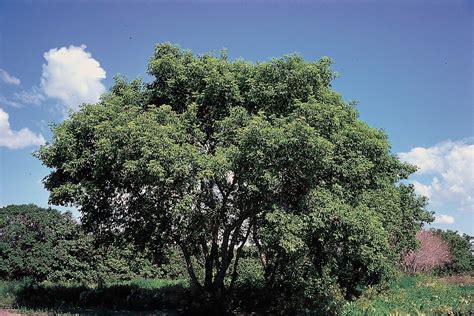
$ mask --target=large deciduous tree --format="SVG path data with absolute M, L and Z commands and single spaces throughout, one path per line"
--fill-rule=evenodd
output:
M 414 171 L 414 167 L 401 162 L 391 152 L 385 132 L 370 127 L 359 119 L 353 104 L 345 102 L 330 86 L 336 74 L 330 69 L 331 61 L 325 57 L 311 63 L 295 54 L 265 62 L 228 61 L 225 52 L 219 56 L 208 54 L 198 56 L 170 44 L 158 44 L 147 69 L 154 78 L 148 85 L 136 80 L 129 83 L 119 78 L 98 104 L 87 104 L 60 124 L 53 127 L 53 140 L 38 151 L 37 156 L 53 171 L 44 180 L 52 204 L 73 204 L 81 210 L 84 227 L 101 234 L 125 233 L 140 244 L 159 251 L 165 245 L 176 244 L 183 252 L 192 285 L 197 289 L 217 291 L 234 284 L 242 248 L 248 243 L 256 246 L 268 284 L 276 284 L 284 279 L 303 286 L 315 286 L 323 277 L 346 295 L 359 285 L 379 282 L 391 264 L 415 244 L 415 232 L 432 216 L 424 210 L 425 201 L 414 194 L 412 187 L 397 183 Z M 201 263 L 205 267 L 202 281 L 195 273 L 195 265 Z

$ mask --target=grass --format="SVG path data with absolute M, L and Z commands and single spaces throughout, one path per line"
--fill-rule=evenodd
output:
M 47 283 L 35 284 L 27 280 L 19 281 L 0 281 L 0 307 L 29 312 L 33 311 L 37 312 L 44 311 L 57 313 L 70 312 L 83 314 L 92 311 L 107 311 L 100 314 L 110 314 L 114 311 L 162 311 L 166 310 L 177 311 L 187 302 L 183 301 L 187 296 L 188 285 L 186 280 L 147 279 L 135 279 L 130 281 L 106 284 L 101 286 L 88 286 L 77 284 L 51 284 Z
M 370 288 L 364 295 L 355 301 L 346 304 L 344 311 L 344 315 L 409 315 L 431 315 L 435 314 L 444 315 L 464 315 L 474 311 L 474 284 L 449 284 L 437 278 L 430 276 L 421 276 L 411 277 L 405 276 L 392 284 L 387 290 L 380 292 Z
M 14 307 L 17 295 L 23 288 L 30 286 L 32 282 L 28 278 L 20 281 L 12 281 L 0 280 L 0 308 L 7 308 Z
M 135 288 L 146 289 L 159 289 L 169 287 L 182 286 L 180 287 L 187 288 L 189 285 L 186 279 L 177 280 L 163 279 L 151 279 L 137 278 L 139 279 L 134 279 L 130 281 L 121 281 L 123 282 L 108 284 L 111 285 L 128 285 Z
M 183 280 L 151 279 L 136 279 L 129 281 L 113 283 L 100 286 L 86 286 L 75 284 L 34 284 L 30 280 L 14 281 L 0 281 L 0 307 L 14 309 L 21 312 L 30 313 L 34 312 L 88 314 L 131 314 L 141 314 L 140 311 L 151 311 L 155 314 L 159 314 L 163 311 L 179 312 L 188 302 L 189 294 L 187 281 Z M 343 315 L 430 315 L 434 314 L 447 315 L 464 315 L 474 311 L 474 284 L 459 284 L 449 283 L 444 280 L 429 276 L 406 277 L 405 275 L 381 292 L 371 287 L 358 299 L 345 305 Z M 153 314 L 148 312 L 144 314 Z

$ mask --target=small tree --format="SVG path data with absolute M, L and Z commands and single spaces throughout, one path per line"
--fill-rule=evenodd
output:
M 416 236 L 419 243 L 419 249 L 409 251 L 404 258 L 404 268 L 406 273 L 413 273 L 428 272 L 434 270 L 435 268 L 442 267 L 452 261 L 451 251 L 448 242 L 445 240 L 438 234 L 431 230 L 426 231 L 419 231 Z
M 474 256 L 471 252 L 471 245 L 470 241 L 472 237 L 465 234 L 461 236 L 457 231 L 447 230 L 446 231 L 438 229 L 434 232 L 442 237 L 449 245 L 450 250 L 451 254 L 451 261 L 439 269 L 440 273 L 452 274 L 456 274 L 470 272 L 474 271 Z

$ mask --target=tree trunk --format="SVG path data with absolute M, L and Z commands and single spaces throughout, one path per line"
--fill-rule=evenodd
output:
M 191 257 L 185 246 L 181 245 L 180 245 L 183 255 L 185 259 L 187 269 L 189 277 L 190 277 L 191 288 L 194 290 L 201 290 L 202 287 L 197 278 L 195 274 L 192 262 Z

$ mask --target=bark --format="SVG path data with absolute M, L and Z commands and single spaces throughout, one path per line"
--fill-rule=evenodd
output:
M 241 228 L 244 221 L 245 221 L 245 217 L 241 217 L 225 232 L 224 240 L 221 246 L 221 262 L 219 270 L 215 278 L 214 283 L 214 288 L 219 289 L 224 289 L 224 280 L 229 267 L 234 256 L 234 249 L 239 237 Z M 229 237 L 232 235 L 231 239 L 229 244 Z
M 237 271 L 239 260 L 241 256 L 243 247 L 248 239 L 252 226 L 253 225 L 249 223 L 249 226 L 246 234 L 243 241 L 242 242 L 238 248 L 236 252 L 234 263 L 233 270 L 231 278 L 230 288 L 232 289 L 234 286 L 235 282 L 237 278 Z
M 256 225 L 254 225 L 252 234 L 253 236 L 253 240 L 257 248 L 257 250 L 259 254 L 259 258 L 262 265 L 263 270 L 265 271 L 267 270 L 268 262 L 267 257 L 265 251 L 258 238 Z
M 194 268 L 192 262 L 191 257 L 188 251 L 185 246 L 181 245 L 180 245 L 183 255 L 185 259 L 187 269 L 190 279 L 192 289 L 199 290 L 202 288 L 195 274 Z
M 213 282 L 212 281 L 213 273 L 215 266 L 215 260 L 217 256 L 218 252 L 218 248 L 217 241 L 213 239 L 211 249 L 209 256 L 205 259 L 205 286 L 207 289 L 211 288 Z

